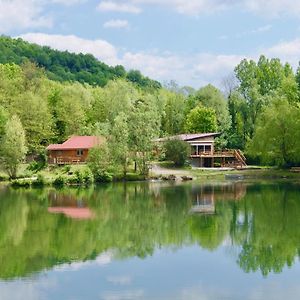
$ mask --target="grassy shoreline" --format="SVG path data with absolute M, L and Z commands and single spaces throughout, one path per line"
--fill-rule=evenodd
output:
M 294 172 L 287 169 L 283 169 L 260 167 L 249 168 L 237 170 L 219 169 L 197 169 L 188 167 L 180 168 L 175 168 L 165 163 L 159 163 L 159 169 L 154 172 L 150 169 L 150 175 L 147 177 L 132 173 L 128 173 L 125 179 L 122 175 L 114 175 L 111 181 L 115 182 L 124 181 L 124 182 L 135 181 L 160 180 L 180 180 L 193 179 L 194 181 L 225 180 L 235 179 L 242 180 L 270 180 L 287 179 L 300 180 L 300 173 Z M 24 173 L 18 178 L 16 180 L 10 181 L 2 175 L 0 181 L 2 185 L 8 185 L 16 187 L 34 187 L 53 186 L 57 187 L 68 186 L 88 186 L 92 184 L 102 184 L 100 183 L 96 183 L 91 179 L 90 174 L 86 165 L 76 165 L 65 168 L 66 167 L 47 168 L 35 173 L 28 174 Z M 23 172 L 26 170 L 25 165 L 23 167 Z

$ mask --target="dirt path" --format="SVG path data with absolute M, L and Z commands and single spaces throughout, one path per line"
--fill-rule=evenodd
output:
M 160 176 L 158 175 L 165 176 L 169 175 L 182 176 L 191 176 L 191 174 L 190 172 L 186 170 L 170 169 L 164 168 L 156 164 L 154 164 L 153 163 L 152 168 L 150 171 L 153 175 Z

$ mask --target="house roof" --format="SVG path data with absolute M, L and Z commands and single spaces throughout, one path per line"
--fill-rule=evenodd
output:
M 90 136 L 73 136 L 68 139 L 68 140 L 61 144 L 52 144 L 47 147 L 47 150 L 63 150 L 82 149 L 89 149 L 94 147 L 104 142 L 104 137 Z
M 163 138 L 160 138 L 154 141 L 159 142 L 161 142 L 174 139 L 178 139 L 183 141 L 187 141 L 204 138 L 207 137 L 215 137 L 220 135 L 220 133 L 197 133 L 193 134 L 183 134 L 172 136 L 167 137 Z

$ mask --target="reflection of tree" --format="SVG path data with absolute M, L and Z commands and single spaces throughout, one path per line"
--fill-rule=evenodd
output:
M 252 197 L 251 201 L 247 200 L 247 211 L 245 209 L 245 203 L 241 203 L 244 207 L 241 207 L 241 211 L 245 215 L 242 223 L 237 225 L 237 227 L 245 227 L 248 229 L 243 231 L 244 240 L 240 234 L 238 241 L 241 242 L 242 250 L 239 256 L 238 263 L 245 272 L 261 270 L 262 274 L 266 275 L 270 272 L 281 272 L 284 266 L 291 266 L 298 255 L 299 257 L 300 243 L 300 213 L 299 190 L 290 186 L 278 186 L 276 189 L 272 186 L 256 191 L 253 187 Z
M 210 249 L 212 250 L 218 248 L 224 240 L 228 235 L 231 217 L 231 213 L 230 206 L 226 205 L 222 205 L 220 210 L 217 203 L 216 211 L 216 215 L 205 215 L 197 216 L 194 215 L 190 218 L 189 223 L 192 237 L 199 242 L 200 245 L 204 248 Z
M 226 238 L 231 238 L 231 242 L 242 248 L 237 261 L 241 268 L 246 272 L 261 270 L 265 275 L 271 272 L 280 272 L 284 266 L 291 266 L 300 252 L 300 203 L 297 198 L 299 191 L 291 186 L 269 186 L 265 185 L 248 187 L 246 196 L 238 201 L 231 199 L 233 187 L 228 188 L 184 185 L 169 187 L 159 186 L 155 187 L 143 184 L 117 184 L 88 189 L 69 189 L 60 191 L 50 190 L 0 190 L 0 278 L 9 278 L 22 276 L 66 262 L 91 259 L 110 249 L 114 249 L 115 257 L 119 259 L 136 256 L 143 258 L 152 254 L 157 247 L 170 247 L 175 248 L 191 244 L 198 243 L 201 247 L 212 250 L 220 246 Z M 48 214 L 48 206 L 73 205 L 79 198 L 83 206 L 88 207 L 95 216 L 88 220 L 73 220 L 61 214 Z M 193 215 L 189 213 L 196 195 L 208 195 L 210 190 L 215 201 L 215 215 Z M 224 196 L 223 201 L 221 195 L 223 191 Z

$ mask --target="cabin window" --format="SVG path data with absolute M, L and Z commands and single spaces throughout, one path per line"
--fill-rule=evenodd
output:
M 192 154 L 193 155 L 198 155 L 197 146 L 192 146 L 192 152 L 191 150 Z
M 205 152 L 205 146 L 203 145 L 199 145 L 198 148 L 199 154 L 201 152 Z
M 83 156 L 83 149 L 78 149 L 77 152 L 77 156 Z
M 211 152 L 211 145 L 206 145 L 205 148 L 205 152 Z

